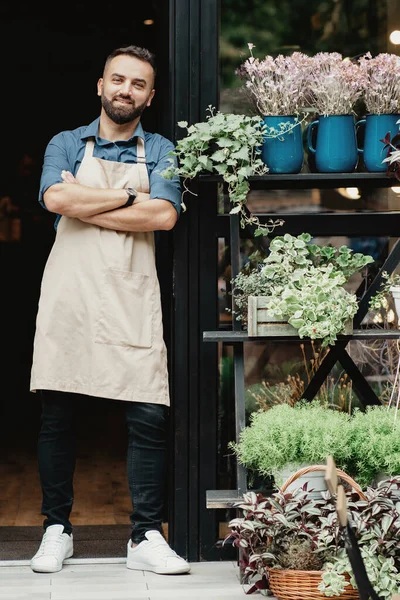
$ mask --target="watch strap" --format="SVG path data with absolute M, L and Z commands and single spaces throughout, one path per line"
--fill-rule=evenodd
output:
M 132 206 L 138 194 L 138 192 L 136 189 L 132 188 L 125 188 L 125 192 L 126 191 L 128 195 L 128 199 L 127 202 L 121 207 L 127 207 Z

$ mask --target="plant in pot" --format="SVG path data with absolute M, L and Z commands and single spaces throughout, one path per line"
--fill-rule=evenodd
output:
M 347 556 L 337 517 L 335 498 L 326 490 L 320 499 L 313 499 L 306 490 L 298 488 L 292 492 L 280 490 L 267 498 L 253 492 L 244 493 L 242 500 L 235 505 L 241 516 L 231 520 L 229 524 L 230 532 L 227 536 L 241 552 L 240 567 L 243 574 L 243 582 L 250 585 L 247 594 L 259 592 L 263 595 L 274 595 L 280 600 L 306 597 L 320 600 L 332 596 L 342 599 L 355 600 L 359 597 L 353 572 Z M 400 477 L 389 481 L 382 482 L 376 489 L 368 488 L 365 493 L 348 485 L 345 489 L 349 520 L 361 551 L 368 576 L 379 597 L 388 598 L 400 589 L 400 548 L 398 541 L 400 530 L 400 506 L 397 495 L 400 489 Z
M 358 153 L 354 115 L 354 108 L 365 88 L 365 75 L 357 65 L 348 59 L 344 59 L 341 54 L 334 52 L 319 52 L 312 57 L 312 66 L 309 79 L 309 102 L 319 117 L 308 126 L 308 149 L 311 155 L 315 155 L 315 165 L 318 172 L 353 172 L 358 163 Z M 316 133 L 316 141 L 315 146 L 313 141 L 314 129 Z
M 366 116 L 356 123 L 356 127 L 365 126 L 363 148 L 359 149 L 362 154 L 366 169 L 370 172 L 381 172 L 386 170 L 387 166 L 384 160 L 384 150 L 380 143 L 385 136 L 394 137 L 398 130 L 398 124 L 400 117 L 400 57 L 395 54 L 381 53 L 373 57 L 369 52 L 358 59 L 359 67 L 364 76 L 363 102 L 365 106 Z
M 400 273 L 394 273 L 390 274 L 384 270 L 382 273 L 382 282 L 380 287 L 376 294 L 370 299 L 369 306 L 372 310 L 378 310 L 382 309 L 387 310 L 389 307 L 388 298 L 391 296 L 393 300 L 398 320 L 400 319 Z
M 302 124 L 307 116 L 306 104 L 308 79 L 312 64 L 310 57 L 300 52 L 293 52 L 290 56 L 279 55 L 275 57 L 267 55 L 261 60 L 253 56 L 254 45 L 249 42 L 250 57 L 236 70 L 236 74 L 245 84 L 244 89 L 254 110 L 263 119 L 265 127 L 265 139 L 262 146 L 262 159 L 268 165 L 270 173 L 297 173 L 301 171 L 304 160 L 304 153 L 302 137 Z
M 263 319 L 288 323 L 293 329 L 292 333 L 285 330 L 288 335 L 297 335 L 301 338 L 321 339 L 322 347 L 334 344 L 338 334 L 343 333 L 347 326 L 351 331 L 353 318 L 358 308 L 358 300 L 356 294 L 345 289 L 351 275 L 363 270 L 365 266 L 374 261 L 372 256 L 356 253 L 346 246 L 338 248 L 313 244 L 311 235 L 307 233 L 296 236 L 287 233 L 283 236 L 276 236 L 271 241 L 268 255 L 261 263 L 249 268 L 245 265 L 239 274 L 232 280 L 233 312 L 236 318 L 247 328 L 254 321 L 249 319 L 249 300 L 253 297 L 262 297 Z M 266 335 L 262 328 L 258 334 L 249 329 L 249 335 Z
M 357 408 L 352 414 L 348 442 L 351 459 L 348 463 L 348 472 L 352 474 L 363 488 L 374 485 L 382 479 L 386 479 L 395 476 L 400 476 L 400 423 L 397 418 L 398 407 L 393 404 L 388 406 L 379 405 L 375 406 L 367 406 L 364 411 Z
M 237 442 L 230 442 L 229 447 L 235 454 L 239 462 L 245 466 L 251 482 L 252 476 L 273 477 L 275 483 L 279 488 L 295 472 L 306 465 L 323 463 L 328 455 L 333 456 L 336 463 L 340 468 L 345 470 L 351 456 L 349 440 L 350 417 L 347 413 L 326 408 L 317 401 L 300 401 L 292 406 L 285 404 L 273 405 L 269 410 L 252 412 L 249 425 L 242 429 Z M 308 481 L 310 493 L 320 496 L 320 491 L 326 489 L 322 472 L 313 472 L 292 484 L 289 489 L 303 485 Z
M 183 195 L 189 192 L 195 194 L 187 186 L 187 182 L 194 179 L 201 174 L 210 174 L 219 175 L 227 185 L 229 198 L 232 207 L 230 213 L 240 215 L 240 222 L 242 227 L 248 225 L 255 226 L 255 235 L 267 235 L 273 231 L 275 226 L 282 225 L 283 221 L 279 219 L 275 220 L 271 219 L 265 224 L 260 223 L 258 217 L 245 210 L 245 205 L 250 187 L 248 177 L 255 175 L 261 175 L 268 172 L 268 168 L 261 159 L 261 146 L 264 140 L 264 127 L 259 117 L 219 112 L 209 105 L 207 112 L 206 120 L 189 126 L 185 121 L 178 122 L 178 126 L 186 130 L 187 134 L 176 143 L 175 150 L 171 152 L 171 165 L 161 172 L 162 177 L 169 179 L 178 174 L 183 180 Z
M 390 177 L 395 178 L 400 181 L 400 135 L 399 131 L 400 123 L 400 119 L 395 122 L 397 127 L 395 135 L 391 138 L 390 131 L 386 134 L 385 138 L 380 140 L 385 145 L 383 150 L 387 150 L 387 156 L 383 159 L 383 163 L 386 164 L 386 174 Z

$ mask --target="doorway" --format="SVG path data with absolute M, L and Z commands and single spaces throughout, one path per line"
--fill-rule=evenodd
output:
M 158 76 L 155 101 L 145 112 L 142 121 L 145 130 L 167 135 L 168 123 L 168 3 L 157 0 L 140 3 L 126 2 L 122 9 L 102 13 L 97 3 L 70 1 L 60 17 L 56 6 L 25 1 L 17 4 L 8 0 L 0 5 L 0 43 L 4 87 L 0 100 L 3 144 L 0 150 L 0 272 L 1 276 L 0 327 L 3 350 L 1 373 L 0 416 L 0 560 L 31 558 L 42 535 L 41 495 L 36 462 L 36 442 L 40 424 L 40 401 L 29 390 L 32 347 L 42 272 L 54 238 L 54 216 L 41 208 L 37 200 L 42 160 L 46 145 L 57 132 L 91 123 L 101 111 L 95 87 L 107 56 L 115 47 L 133 44 L 150 48 L 158 59 Z M 130 530 L 129 515 L 132 510 L 125 473 L 126 438 L 122 407 L 119 403 L 98 401 L 93 411 L 94 398 L 83 405 L 78 434 L 78 452 L 75 482 L 75 501 L 72 519 L 78 535 L 86 544 L 79 543 L 81 556 L 124 556 Z M 160 280 L 165 318 L 165 335 L 168 347 L 169 316 L 168 312 L 171 278 L 164 275 Z M 168 238 L 163 236 L 159 243 L 162 248 L 157 257 L 159 270 L 169 261 Z

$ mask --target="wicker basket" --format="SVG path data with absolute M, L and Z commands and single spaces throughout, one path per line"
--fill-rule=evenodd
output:
M 280 491 L 284 492 L 289 486 L 293 482 L 300 477 L 310 472 L 319 471 L 325 471 L 327 467 L 324 465 L 308 465 L 300 469 L 290 476 L 280 488 Z M 360 497 L 361 499 L 366 500 L 366 497 L 362 491 L 360 486 L 346 473 L 342 470 L 337 468 L 336 470 L 338 477 L 344 481 L 352 487 Z
M 311 571 L 273 568 L 267 568 L 270 591 L 280 600 L 327 600 L 326 596 L 318 590 L 318 586 L 321 581 L 323 571 Z M 311 465 L 300 469 L 295 473 L 281 486 L 280 490 L 284 492 L 291 483 L 306 473 L 321 470 L 326 470 L 326 465 Z M 366 499 L 359 485 L 348 475 L 343 471 L 337 468 L 337 475 L 354 489 L 362 499 Z M 359 600 L 359 595 L 358 590 L 349 585 L 340 596 L 333 597 L 339 600 Z M 349 576 L 346 576 L 346 580 L 349 581 Z
M 267 568 L 270 591 L 280 600 L 327 600 L 326 596 L 318 590 L 318 586 L 321 581 L 323 571 L 306 571 L 285 569 Z M 340 596 L 335 596 L 334 600 L 359 600 L 359 595 L 358 590 L 349 585 Z M 345 579 L 349 580 L 348 575 Z

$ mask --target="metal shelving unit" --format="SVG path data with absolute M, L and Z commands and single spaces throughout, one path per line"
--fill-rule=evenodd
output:
M 394 245 L 381 268 L 366 290 L 358 291 L 360 299 L 358 311 L 354 318 L 354 329 L 352 335 L 340 336 L 312 378 L 304 393 L 304 397 L 309 400 L 313 399 L 336 362 L 340 362 L 352 381 L 355 391 L 364 405 L 370 405 L 379 403 L 377 396 L 346 350 L 346 346 L 351 340 L 392 339 L 400 338 L 400 330 L 388 330 L 376 328 L 362 328 L 361 324 L 367 312 L 370 299 L 380 287 L 383 272 L 392 273 L 400 262 L 400 239 Z M 314 236 L 333 235 L 381 236 L 400 237 L 400 211 L 382 211 L 366 210 L 352 213 L 338 212 L 287 214 L 269 214 L 257 215 L 262 223 L 281 218 L 284 222 L 277 235 L 289 232 L 294 235 L 307 231 Z M 395 182 L 384 173 L 299 173 L 301 174 L 269 175 L 249 178 L 251 189 L 332 189 L 342 187 L 375 188 L 391 187 Z M 234 346 L 235 430 L 237 440 L 245 424 L 244 344 L 250 341 L 265 341 L 273 339 L 277 342 L 292 341 L 299 338 L 279 335 L 253 338 L 243 331 L 238 321 L 233 321 L 231 330 L 203 331 L 203 342 L 212 343 L 220 342 Z M 232 279 L 236 276 L 240 269 L 240 239 L 252 237 L 252 231 L 241 229 L 238 215 L 222 215 L 218 217 L 220 234 L 230 238 L 231 265 Z M 232 507 L 247 489 L 247 474 L 245 468 L 236 461 L 236 490 L 206 490 L 206 506 L 211 509 Z M 201 185 L 222 182 L 221 177 L 204 175 L 198 178 Z M 301 342 L 306 343 L 310 341 L 302 338 Z

